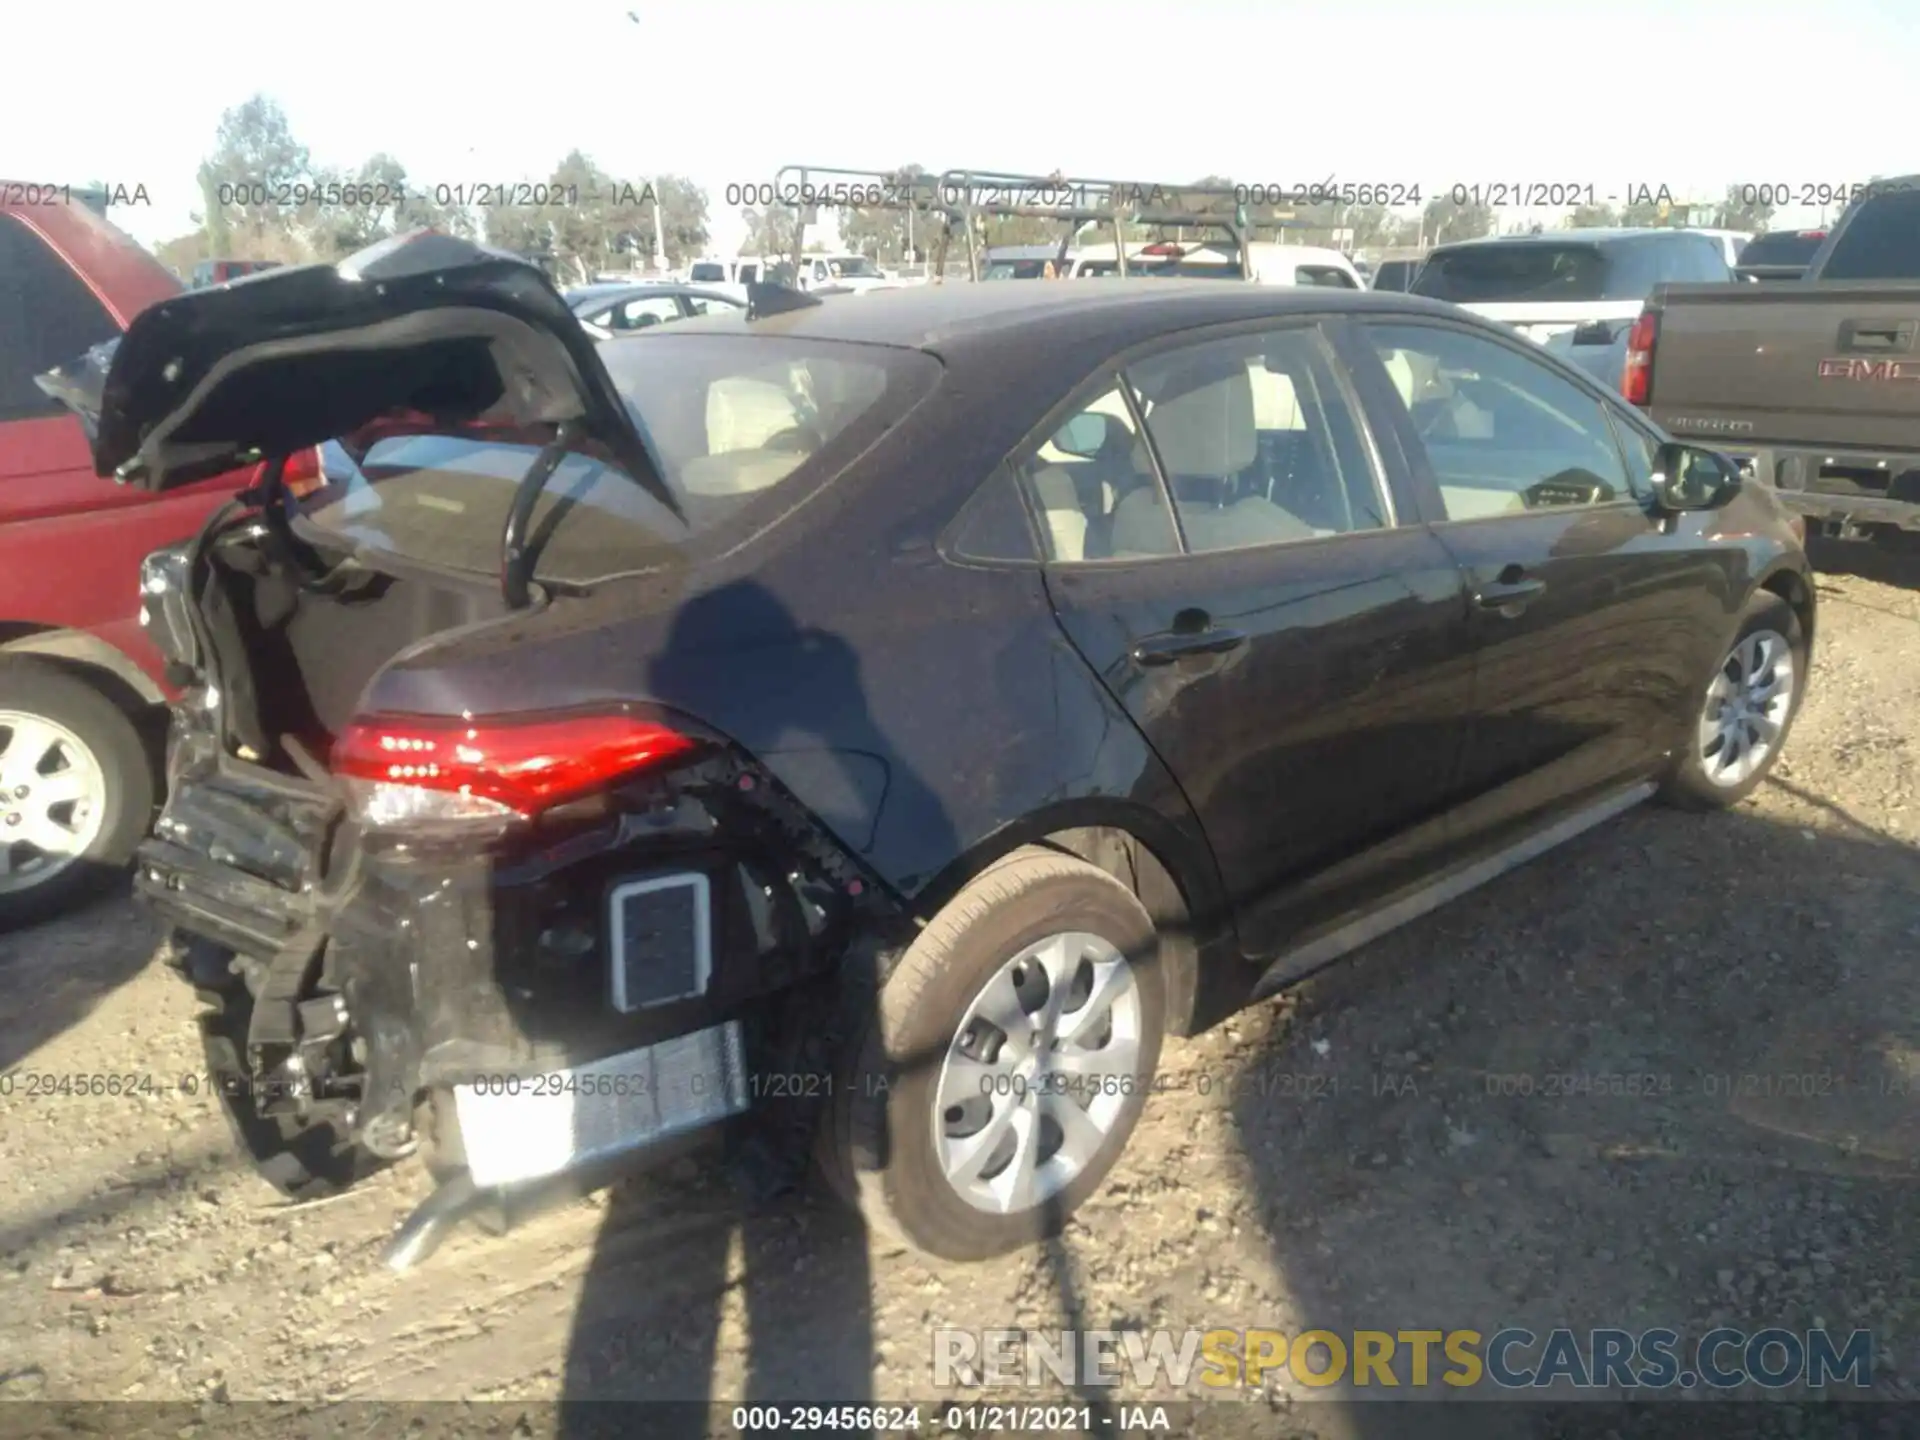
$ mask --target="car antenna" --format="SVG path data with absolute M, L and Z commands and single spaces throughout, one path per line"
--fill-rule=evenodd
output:
M 746 319 L 751 321 L 820 305 L 824 303 L 820 298 L 781 284 L 752 281 L 747 284 L 748 300 Z

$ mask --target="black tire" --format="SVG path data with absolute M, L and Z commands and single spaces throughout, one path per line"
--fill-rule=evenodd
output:
M 92 753 L 105 781 L 102 823 L 87 850 L 39 882 L 12 889 L 0 880 L 0 931 L 46 921 L 97 895 L 123 877 L 127 864 L 152 823 L 159 781 L 154 759 L 133 718 L 99 690 L 53 664 L 30 658 L 0 658 L 0 712 L 13 711 L 44 718 L 67 731 Z
M 821 1166 L 833 1187 L 856 1206 L 869 1225 L 938 1259 L 980 1261 L 1056 1234 L 1076 1208 L 1097 1190 L 1124 1148 L 1153 1084 L 1165 1022 L 1164 988 L 1153 921 L 1130 890 L 1113 876 L 1074 857 L 1030 846 L 995 864 L 962 889 L 919 934 L 871 999 L 872 1017 L 849 1035 L 849 1053 L 821 1137 Z M 1126 957 L 1138 990 L 1139 1043 L 1130 1092 L 1124 1090 L 1101 1147 L 1064 1186 L 1042 1203 L 1011 1213 L 992 1213 L 969 1204 L 947 1179 L 937 1158 L 933 1100 L 947 1051 L 975 998 L 1002 967 L 1029 946 L 1062 932 L 1090 932 Z
M 1784 598 L 1762 590 L 1750 600 L 1730 641 L 1723 648 L 1719 670 L 1704 679 L 1696 694 L 1696 708 L 1685 721 L 1679 754 L 1659 793 L 1663 801 L 1681 808 L 1699 811 L 1728 808 L 1741 802 L 1764 782 L 1785 747 L 1806 690 L 1810 649 L 1798 616 Z M 1768 631 L 1785 639 L 1792 657 L 1793 673 L 1780 730 L 1763 762 L 1737 784 L 1725 784 L 1714 780 L 1697 733 L 1704 713 L 1708 687 L 1750 637 Z

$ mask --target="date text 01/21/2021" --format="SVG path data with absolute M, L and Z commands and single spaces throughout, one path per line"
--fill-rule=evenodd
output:
M 517 181 L 465 181 L 412 187 L 380 181 L 316 182 L 239 182 L 222 182 L 216 186 L 215 202 L 221 207 L 260 207 L 297 208 L 308 205 L 381 210 L 411 201 L 444 207 L 486 209 L 511 208 L 577 208 L 586 205 L 630 206 L 654 203 L 654 186 L 620 181 L 587 187 L 570 184 Z

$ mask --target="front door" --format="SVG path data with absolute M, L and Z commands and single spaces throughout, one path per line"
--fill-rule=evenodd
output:
M 1647 503 L 1647 456 L 1625 450 L 1609 405 L 1522 344 L 1446 323 L 1396 319 L 1361 326 L 1390 381 L 1403 441 L 1436 514 L 1434 532 L 1467 573 L 1475 668 L 1473 729 L 1462 760 L 1463 810 L 1456 816 L 1455 839 L 1466 850 L 1495 846 L 1539 822 L 1547 811 L 1570 807 L 1654 770 L 1687 714 L 1723 616 L 1712 558 L 1658 520 Z
M 1396 525 L 1393 499 L 1364 436 L 1353 396 L 1319 326 L 1309 322 L 1236 333 L 1159 352 L 1132 365 L 1069 423 L 1021 469 L 1051 551 L 1046 581 L 1062 625 L 1177 778 L 1208 834 L 1248 953 L 1263 956 L 1413 880 L 1440 860 L 1441 826 L 1425 827 L 1426 843 L 1407 845 L 1406 836 L 1449 804 L 1471 695 L 1464 587 L 1455 561 L 1423 525 Z

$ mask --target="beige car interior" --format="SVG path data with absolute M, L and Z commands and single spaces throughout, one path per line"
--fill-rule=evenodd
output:
M 835 415 L 858 412 L 873 401 L 885 384 L 884 373 L 876 367 L 831 364 L 817 365 L 800 361 L 754 375 L 728 376 L 710 383 L 706 403 L 707 454 L 684 463 L 678 480 L 690 495 L 721 497 L 748 495 L 772 487 L 808 460 L 823 437 L 836 432 Z
M 1410 414 L 1415 406 L 1445 401 L 1444 438 L 1468 440 L 1494 438 L 1493 416 L 1457 392 L 1437 357 L 1401 349 L 1383 351 L 1384 364 Z M 1451 520 L 1466 520 L 1527 512 L 1525 496 L 1505 486 L 1462 484 L 1450 479 L 1439 484 L 1446 513 Z

